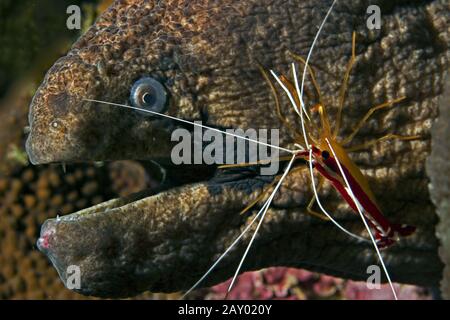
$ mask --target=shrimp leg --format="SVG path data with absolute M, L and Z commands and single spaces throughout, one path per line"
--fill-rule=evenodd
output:
M 341 123 L 343 104 L 344 106 L 345 97 L 348 85 L 348 84 L 350 73 L 353 67 L 356 57 L 355 51 L 356 45 L 356 34 L 357 33 L 353 32 L 352 37 L 352 54 L 347 66 L 343 81 L 340 90 L 339 105 L 336 117 L 336 124 L 334 132 L 334 136 L 336 137 L 339 133 Z
M 365 115 L 359 122 L 353 130 L 351 134 L 345 138 L 342 142 L 342 145 L 346 145 L 351 142 L 351 141 L 375 111 L 393 106 L 395 104 L 400 102 L 406 98 L 406 97 L 403 96 L 396 99 L 385 102 L 379 105 L 373 107 L 369 109 Z
M 224 169 L 233 168 L 246 167 L 260 165 L 268 164 L 272 161 L 279 161 L 277 162 L 285 161 L 289 160 L 291 156 L 280 156 L 282 157 L 278 157 L 278 159 L 263 159 L 258 161 L 252 162 L 241 163 L 235 164 L 226 164 L 218 166 L 218 169 Z
M 330 220 L 327 216 L 312 209 L 313 206 L 316 201 L 316 198 L 314 194 L 307 207 L 307 213 L 311 215 L 325 221 L 330 221 Z M 316 190 L 319 191 L 323 185 L 324 181 L 324 178 L 321 176 L 319 176 L 319 179 L 318 184 Z
M 279 98 L 278 93 L 269 76 L 267 71 L 266 70 L 262 65 L 258 64 L 258 67 L 263 76 L 265 80 L 268 84 L 270 88 L 275 101 L 275 104 L 277 116 L 281 122 L 282 123 L 294 134 L 297 140 L 300 136 L 301 138 L 301 133 L 297 131 L 297 129 L 293 127 L 292 126 L 288 121 L 284 114 L 283 114 L 281 110 L 281 106 Z
M 268 186 L 264 188 L 264 189 L 258 197 L 246 206 L 239 214 L 243 214 L 249 210 L 265 197 L 279 180 L 282 176 L 277 176 Z M 296 167 L 290 170 L 291 171 L 288 173 L 288 177 L 292 173 L 301 171 L 307 168 L 303 166 L 299 167 Z
M 403 140 L 411 140 L 418 139 L 422 136 L 417 135 L 413 135 L 405 136 L 394 134 L 388 134 L 380 138 L 373 140 L 367 142 L 362 144 L 347 148 L 345 149 L 349 152 L 353 152 L 365 149 L 378 143 L 384 141 L 392 139 Z

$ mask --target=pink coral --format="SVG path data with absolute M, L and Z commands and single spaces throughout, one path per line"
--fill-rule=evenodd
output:
M 394 297 L 389 284 L 380 285 L 380 288 L 372 289 L 368 288 L 365 282 L 361 282 L 347 281 L 344 291 L 344 297 L 348 299 L 359 300 L 390 300 L 394 299 Z M 413 300 L 430 299 L 425 290 L 419 287 L 414 286 L 410 285 L 406 285 L 394 284 L 394 288 L 396 291 L 399 300 Z
M 382 299 L 394 299 L 389 285 L 381 285 L 381 289 L 369 289 L 364 282 L 359 282 L 349 281 L 327 275 L 314 273 L 306 270 L 282 267 L 274 267 L 253 272 L 247 272 L 241 275 L 237 278 L 234 286 L 227 297 L 229 299 L 300 299 L 353 299 L 358 300 L 373 299 L 377 300 Z M 419 287 L 407 285 L 394 284 L 399 299 L 417 300 L 418 299 L 430 299 L 430 295 L 423 289 Z M 205 299 L 224 299 L 229 286 L 231 282 L 231 278 L 225 282 L 211 288 Z

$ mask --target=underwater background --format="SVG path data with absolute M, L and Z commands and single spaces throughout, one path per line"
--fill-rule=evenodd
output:
M 65 170 L 59 165 L 44 165 L 34 166 L 29 163 L 24 148 L 29 103 L 38 85 L 42 80 L 46 71 L 94 21 L 97 15 L 108 6 L 111 1 L 24 0 L 20 1 L 0 0 L 0 212 L 0 299 L 90 299 L 65 288 L 56 271 L 46 257 L 38 251 L 35 244 L 42 224 L 46 219 L 76 211 L 118 196 L 124 196 L 142 189 L 156 187 L 158 183 L 158 176 L 149 164 L 137 161 L 121 161 L 91 164 L 69 164 Z M 387 285 L 381 290 L 369 290 L 364 283 L 344 280 L 303 270 L 280 267 L 245 273 L 240 276 L 229 297 L 233 299 L 392 299 L 392 293 Z M 66 7 L 72 4 L 79 5 L 83 11 L 83 30 L 67 30 L 66 25 Z M 433 296 L 427 289 L 408 285 L 396 285 L 400 299 L 429 299 Z M 220 299 L 224 297 L 228 284 L 224 283 L 214 287 L 195 291 L 189 297 L 200 299 Z M 181 294 L 144 293 L 135 299 L 170 299 L 179 298 Z

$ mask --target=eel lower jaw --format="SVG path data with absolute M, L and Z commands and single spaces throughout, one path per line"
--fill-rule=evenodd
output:
M 208 166 L 209 169 L 213 168 L 206 176 L 200 176 L 192 180 L 181 179 L 182 182 L 170 182 L 164 183 L 155 189 L 147 188 L 128 195 L 111 199 L 100 203 L 69 214 L 48 219 L 42 226 L 39 239 L 37 241 L 37 246 L 39 250 L 48 256 L 54 262 L 49 251 L 51 237 L 54 233 L 54 228 L 61 222 L 82 223 L 84 219 L 94 216 L 99 219 L 107 218 L 108 213 L 119 211 L 126 214 L 133 210 L 133 206 L 146 201 L 152 202 L 152 198 L 156 198 L 174 190 L 176 188 L 181 188 L 195 187 L 195 185 L 202 182 L 206 182 L 213 177 L 216 167 Z M 180 165 L 178 171 L 183 171 L 184 166 Z M 161 165 L 158 164 L 159 169 L 164 170 Z M 60 164 L 65 166 L 65 162 Z M 157 163 L 153 161 L 151 163 Z
M 125 197 L 120 197 L 111 199 L 93 206 L 86 208 L 64 216 L 57 217 L 58 220 L 76 221 L 83 218 L 84 216 L 92 214 L 98 214 L 107 213 L 112 210 L 121 208 L 126 212 L 126 206 L 135 202 L 143 199 L 150 196 L 155 196 L 159 193 L 154 194 L 150 189 L 146 189 L 132 194 Z
M 54 236 L 57 225 L 61 222 L 66 222 L 77 223 L 88 217 L 96 215 L 106 215 L 110 212 L 119 210 L 124 213 L 128 212 L 128 207 L 134 203 L 150 197 L 157 197 L 160 193 L 155 193 L 149 189 L 145 189 L 127 196 L 123 197 L 114 198 L 84 209 L 62 216 L 58 216 L 54 218 L 51 218 L 45 221 L 41 228 L 40 235 L 36 244 L 39 250 L 45 254 L 55 263 L 51 256 L 50 247 L 51 238 Z M 164 191 L 160 192 L 164 194 Z
M 92 295 L 102 297 L 129 297 L 146 290 L 161 292 L 172 292 L 189 286 L 193 279 L 188 279 L 182 284 L 171 281 L 173 273 L 177 273 L 180 265 L 195 265 L 191 260 L 195 253 L 190 251 L 191 243 L 203 243 L 203 229 L 211 232 L 228 220 L 222 213 L 221 208 L 235 202 L 232 198 L 226 197 L 227 192 L 221 189 L 226 187 L 213 175 L 209 178 L 177 184 L 173 187 L 162 188 L 157 194 L 151 188 L 125 197 L 113 199 L 85 209 L 66 215 L 49 219 L 42 225 L 37 247 L 52 262 L 62 281 L 67 287 L 84 295 Z M 68 286 L 72 266 L 78 267 L 81 273 L 81 287 L 77 288 Z M 164 281 L 157 271 L 165 266 L 172 268 Z M 220 203 L 220 206 L 210 205 L 210 201 Z M 206 237 L 217 237 L 214 233 Z M 230 212 L 235 212 L 236 208 L 232 207 Z M 237 215 L 237 221 L 242 219 Z M 234 226 L 239 228 L 240 223 Z

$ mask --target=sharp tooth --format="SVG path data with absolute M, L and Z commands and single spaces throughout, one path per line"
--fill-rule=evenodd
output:
M 66 171 L 66 164 L 64 163 L 62 163 L 62 169 L 65 175 Z

